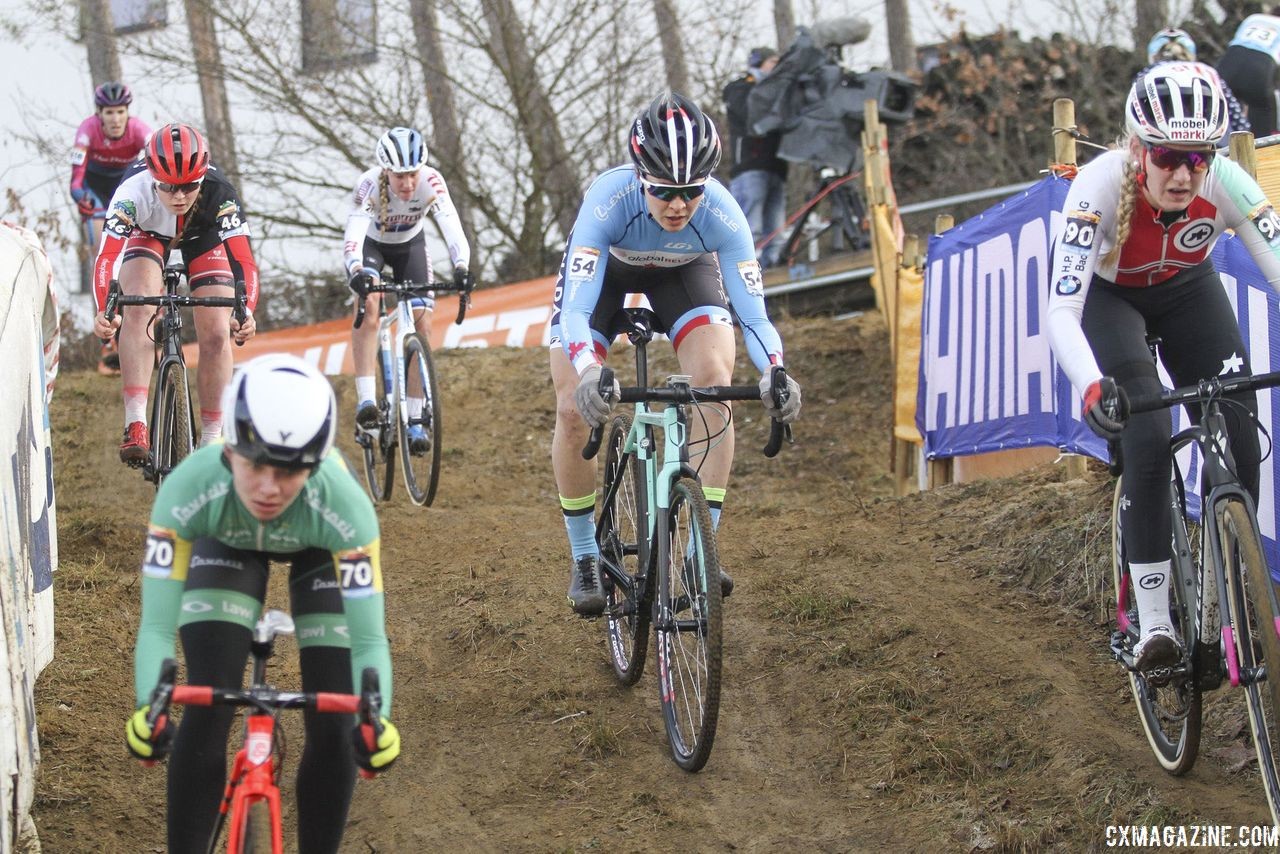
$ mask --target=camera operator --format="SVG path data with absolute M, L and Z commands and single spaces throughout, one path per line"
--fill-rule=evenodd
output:
M 785 185 L 788 164 L 777 156 L 781 135 L 777 130 L 755 136 L 749 131 L 748 100 L 752 88 L 769 74 L 779 61 L 777 51 L 769 47 L 755 47 L 748 55 L 746 73 L 726 85 L 722 94 L 728 120 L 730 150 L 732 154 L 729 191 L 745 213 L 756 246 L 758 259 L 762 267 L 770 267 L 777 263 L 781 240 L 778 236 L 761 246 L 761 240 L 781 229 L 785 214 Z

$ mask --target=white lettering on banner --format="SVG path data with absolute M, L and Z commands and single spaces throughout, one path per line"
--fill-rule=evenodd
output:
M 328 347 L 327 355 L 324 360 L 323 371 L 326 375 L 336 375 L 341 373 L 348 344 L 344 341 L 334 343 Z
M 1026 223 L 1017 234 L 998 234 L 980 244 L 932 262 L 928 274 L 939 286 L 928 288 L 925 423 L 928 431 L 1052 411 L 1052 365 L 1044 322 L 1047 294 L 1043 285 L 1049 266 L 1048 222 L 1043 218 Z
M 528 345 L 529 330 L 536 326 L 546 326 L 550 316 L 550 306 L 542 306 L 537 308 L 521 309 L 502 312 L 497 319 L 496 328 L 509 330 L 505 342 L 507 347 L 522 347 Z
M 507 332 L 503 344 L 512 347 L 533 346 L 531 330 L 540 326 L 537 337 L 546 345 L 549 332 L 546 327 L 550 318 L 551 308 L 548 304 L 536 307 L 515 309 L 495 314 L 469 315 L 461 325 L 451 324 L 446 331 L 443 346 L 447 348 L 454 347 L 489 347 L 490 343 L 486 336 L 496 332 Z
M 469 336 L 482 336 L 494 330 L 495 316 L 491 314 L 467 316 L 462 323 L 449 326 L 445 336 L 444 347 L 488 347 L 487 341 L 482 338 L 475 338 L 471 340 L 464 340 Z

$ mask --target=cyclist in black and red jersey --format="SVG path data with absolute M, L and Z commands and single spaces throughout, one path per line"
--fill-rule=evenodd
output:
M 152 135 L 142 157 L 130 170 L 112 198 L 94 271 L 95 334 L 105 339 L 119 329 L 126 431 L 120 449 L 120 460 L 134 466 L 146 462 L 150 449 L 146 418 L 149 380 L 154 364 L 154 349 L 148 328 L 155 311 L 146 307 L 126 308 L 108 324 L 102 309 L 113 277 L 117 275 L 124 294 L 158 295 L 163 289 L 162 269 L 172 249 L 179 250 L 188 272 L 190 290 L 197 296 L 231 297 L 235 280 L 245 282 L 249 313 L 242 325 L 232 317 L 230 308 L 200 307 L 193 310 L 199 348 L 198 392 L 201 405 L 202 445 L 221 435 L 222 414 L 218 402 L 233 369 L 228 328 L 238 343 L 250 339 L 256 330 L 252 312 L 258 298 L 258 272 L 251 249 L 249 224 L 233 186 L 209 161 L 208 147 L 202 135 L 189 125 L 168 124 Z
M 1233 308 L 1209 255 L 1217 239 L 1228 227 L 1236 231 L 1272 288 L 1280 291 L 1280 218 L 1255 180 L 1237 164 L 1215 154 L 1228 125 L 1228 107 L 1216 73 L 1204 64 L 1168 62 L 1151 67 L 1131 88 L 1126 107 L 1127 137 L 1119 149 L 1104 153 L 1081 169 L 1066 198 L 1051 269 L 1048 330 L 1052 351 L 1082 398 L 1083 419 L 1099 436 L 1119 440 L 1125 469 L 1120 504 L 1121 526 L 1138 608 L 1141 637 L 1133 652 L 1139 671 L 1175 664 L 1182 654 L 1169 619 L 1171 517 L 1166 506 L 1171 476 L 1171 415 L 1167 409 L 1127 416 L 1128 396 L 1157 394 L 1162 387 L 1146 342 L 1147 334 L 1160 337 L 1160 357 L 1176 386 L 1191 385 L 1206 377 L 1250 374 L 1250 363 Z M 1246 413 L 1257 415 L 1257 400 L 1251 392 L 1231 397 L 1238 405 L 1224 407 L 1232 453 L 1242 483 L 1257 500 L 1260 458 L 1257 431 Z

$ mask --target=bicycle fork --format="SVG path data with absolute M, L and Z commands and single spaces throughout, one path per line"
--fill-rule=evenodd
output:
M 247 733 L 245 744 L 237 753 L 220 808 L 219 824 L 225 821 L 229 811 L 232 819 L 228 834 L 228 850 L 236 852 L 244 850 L 246 822 L 253 804 L 265 801 L 270 812 L 272 854 L 283 851 L 280 793 L 274 782 L 274 717 L 268 714 L 256 713 L 245 716 Z M 213 839 L 217 838 L 219 828 L 215 828 Z M 256 832 L 261 833 L 263 829 L 257 827 Z

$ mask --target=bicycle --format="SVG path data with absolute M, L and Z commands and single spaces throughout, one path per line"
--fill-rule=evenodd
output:
M 798 261 L 808 260 L 800 257 L 803 250 L 834 229 L 834 240 L 843 241 L 850 251 L 859 251 L 870 247 L 870 239 L 865 229 L 867 223 L 865 206 L 854 182 L 863 176 L 861 166 L 840 176 L 831 168 L 815 169 L 816 181 L 814 194 L 781 230 L 786 235 L 774 238 L 784 240 L 778 255 L 778 264 L 789 267 Z M 829 196 L 831 206 L 831 218 L 823 222 L 815 213 L 818 202 Z
M 154 296 L 122 294 L 118 280 L 110 282 L 104 313 L 108 323 L 112 320 L 118 306 L 155 306 L 159 317 L 153 326 L 160 352 L 150 413 L 151 449 L 148 458 L 140 465 L 145 479 L 159 486 L 165 476 L 194 449 L 194 413 L 181 337 L 183 322 L 180 309 L 184 307 L 231 307 L 236 320 L 242 324 L 247 318 L 247 300 L 244 282 L 234 282 L 235 295 L 231 297 L 196 297 L 177 293 L 187 272 L 182 264 L 166 265 L 163 271 L 164 293 Z
M 1147 741 L 1161 766 L 1173 776 L 1190 771 L 1198 754 L 1202 721 L 1202 693 L 1219 688 L 1225 678 L 1231 687 L 1243 687 L 1252 737 L 1273 822 L 1280 822 L 1280 775 L 1274 753 L 1280 744 L 1280 611 L 1274 581 L 1264 555 L 1253 500 L 1238 480 L 1226 438 L 1223 396 L 1280 385 L 1280 372 L 1230 379 L 1215 378 L 1129 402 L 1131 414 L 1198 402 L 1203 408 L 1198 422 L 1172 436 L 1169 449 L 1175 456 L 1169 508 L 1173 518 L 1170 613 L 1174 629 L 1183 640 L 1183 657 L 1174 665 L 1142 673 L 1134 669 L 1133 648 L 1140 636 L 1136 604 L 1125 559 L 1119 510 L 1123 494 L 1123 473 L 1115 488 L 1112 519 L 1113 577 L 1116 592 L 1116 626 L 1109 643 L 1113 657 L 1125 667 Z M 1175 455 L 1193 446 L 1200 448 L 1200 521 L 1196 521 Z
M 177 664 L 172 658 L 163 661 L 160 679 L 152 695 L 148 724 L 153 727 L 173 704 L 202 706 L 229 705 L 251 709 L 245 716 L 244 744 L 237 752 L 206 852 L 213 854 L 225 826 L 228 854 L 255 852 L 283 854 L 282 801 L 278 784 L 285 758 L 285 742 L 277 720 L 281 710 L 300 708 L 324 713 L 360 715 L 363 738 L 372 745 L 381 730 L 380 714 L 381 696 L 376 668 L 364 668 L 360 695 L 328 692 L 301 693 L 278 690 L 266 682 L 266 670 L 277 636 L 294 634 L 295 628 L 292 618 L 282 610 L 269 609 L 256 623 L 251 644 L 252 685 L 246 690 L 175 684 Z M 362 770 L 360 775 L 369 778 L 375 776 Z
M 671 755 L 678 766 L 691 773 L 702 769 L 709 757 L 717 728 L 722 662 L 722 604 L 717 540 L 698 474 L 689 463 L 688 434 L 690 411 L 705 402 L 760 399 L 757 386 L 691 387 L 687 376 L 671 376 L 664 387 L 648 387 L 647 345 L 658 330 L 656 314 L 645 308 L 626 308 L 614 318 L 613 335 L 624 331 L 635 348 L 636 387 L 621 387 L 621 403 L 635 403 L 634 414 L 619 411 L 611 418 L 604 467 L 602 510 L 595 529 L 607 602 L 605 616 L 608 651 L 615 674 L 623 685 L 633 686 L 641 676 L 647 653 L 649 628 L 653 627 L 659 679 L 659 693 Z M 764 455 L 775 457 L 790 429 L 775 419 Z M 785 370 L 774 366 L 775 405 L 781 407 L 786 399 Z M 598 454 L 604 426 L 593 429 L 582 455 L 589 460 Z M 613 371 L 604 367 L 600 382 L 602 395 L 612 390 Z M 658 411 L 652 403 L 668 404 Z
M 426 290 L 459 293 L 459 302 L 455 323 L 462 324 L 474 285 L 469 281 L 462 289 L 450 284 L 427 284 L 382 281 L 367 288 L 367 293 L 394 294 L 395 307 L 390 313 L 380 304 L 376 381 L 379 422 L 373 429 L 356 428 L 356 441 L 363 449 L 366 477 L 372 499 L 376 502 L 389 500 L 393 485 L 395 460 L 398 448 L 407 491 L 414 505 L 431 506 L 437 491 L 442 451 L 442 424 L 441 403 L 431 349 L 425 337 L 416 331 L 412 308 L 415 297 L 420 298 Z M 421 452 L 410 452 L 409 430 L 420 425 L 427 436 L 428 448 Z M 364 299 L 357 299 L 357 313 L 352 328 L 360 328 L 366 312 Z M 408 398 L 422 400 L 420 414 L 411 415 Z M 392 326 L 396 327 L 394 348 Z

